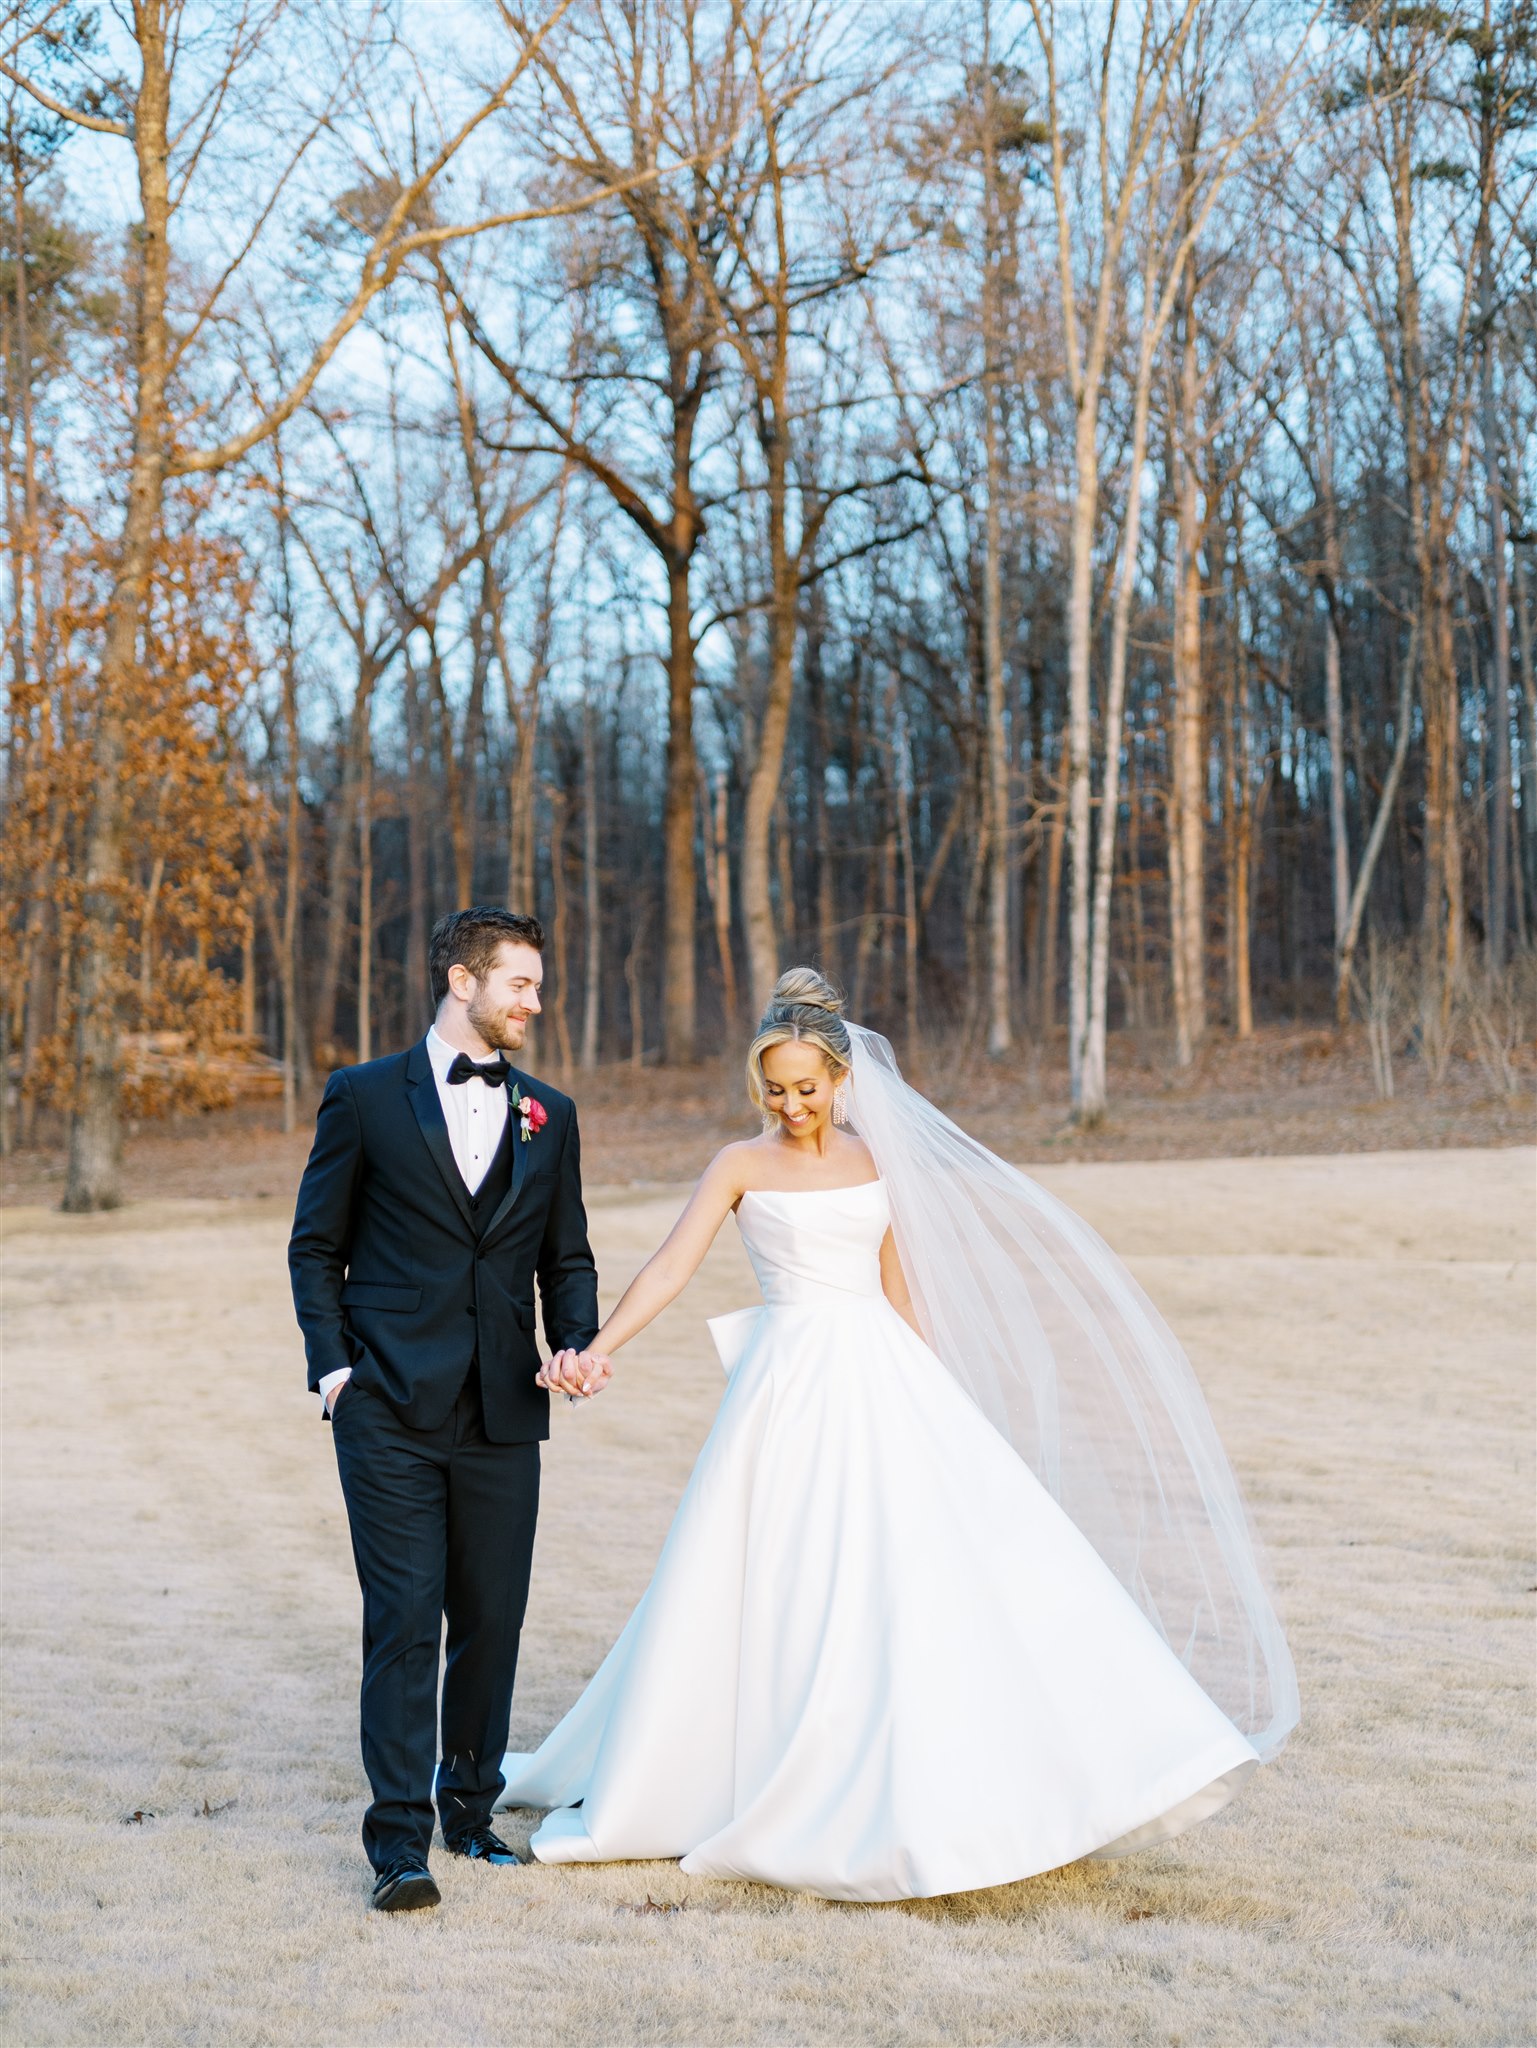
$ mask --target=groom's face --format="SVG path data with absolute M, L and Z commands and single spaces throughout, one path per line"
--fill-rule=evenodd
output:
M 505 941 L 499 946 L 495 961 L 484 977 L 475 982 L 467 1004 L 466 1019 L 490 1049 L 512 1052 L 523 1049 L 528 1021 L 541 1010 L 542 957 L 536 947 Z

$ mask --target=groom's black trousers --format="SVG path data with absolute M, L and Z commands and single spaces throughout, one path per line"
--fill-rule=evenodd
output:
M 447 1621 L 437 1798 L 445 1840 L 454 1842 L 488 1820 L 501 1789 L 520 1634 L 526 1605 L 538 1504 L 540 1461 L 539 1442 L 491 1443 L 483 1430 L 478 1371 L 473 1367 L 449 1417 L 433 1430 L 408 1427 L 380 1395 L 349 1383 L 341 1389 L 331 1419 L 363 1603 L 362 1753 L 373 1796 L 362 1827 L 369 1861 L 381 1872 L 403 1860 L 425 1862 L 433 1831 L 433 1787 L 440 1636 Z

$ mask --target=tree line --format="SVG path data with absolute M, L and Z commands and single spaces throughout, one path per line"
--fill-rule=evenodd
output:
M 0 281 L 5 413 L 4 1144 L 29 1140 L 45 1107 L 68 1119 L 68 1208 L 116 1200 L 123 1115 L 226 1086 L 214 1049 L 263 1048 L 281 1061 L 287 1118 L 320 1069 L 405 1042 L 426 1020 L 426 934 L 442 909 L 488 897 L 539 910 L 551 928 L 542 1060 L 686 1064 L 735 1041 L 786 958 L 812 956 L 917 1060 L 943 1039 L 995 1055 L 1064 1029 L 1075 1114 L 1103 1115 L 1111 1028 L 1167 1029 L 1178 1061 L 1267 1014 L 1365 1015 L 1374 1047 L 1408 1037 L 1437 1072 L 1464 1017 L 1521 1004 L 1537 929 L 1537 718 L 1531 609 L 1537 300 L 1533 287 L 1533 8 L 1160 0 L 1142 10 L 988 0 L 936 17 L 813 0 L 563 0 L 538 18 L 503 0 L 467 0 L 447 48 L 441 12 L 271 0 L 261 8 L 138 0 L 120 18 L 65 0 L 7 8 Z M 173 1082 L 146 1049 L 182 1044 Z

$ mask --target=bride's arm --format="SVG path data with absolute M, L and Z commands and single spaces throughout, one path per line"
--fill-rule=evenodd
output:
M 880 1266 L 883 1291 L 887 1299 L 923 1342 L 927 1342 L 912 1305 L 910 1291 L 897 1251 L 893 1232 L 888 1228 L 881 1245 Z
M 635 1276 L 593 1340 L 587 1355 L 595 1359 L 605 1359 L 641 1331 L 679 1294 L 697 1270 L 723 1222 L 745 1189 L 739 1146 L 727 1146 L 708 1167 L 667 1238 Z

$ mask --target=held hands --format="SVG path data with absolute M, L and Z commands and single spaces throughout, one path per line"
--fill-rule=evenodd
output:
M 552 1392 L 565 1392 L 570 1399 L 589 1398 L 602 1390 L 612 1376 L 612 1363 L 605 1354 L 568 1348 L 553 1354 L 536 1375 L 536 1384 Z

